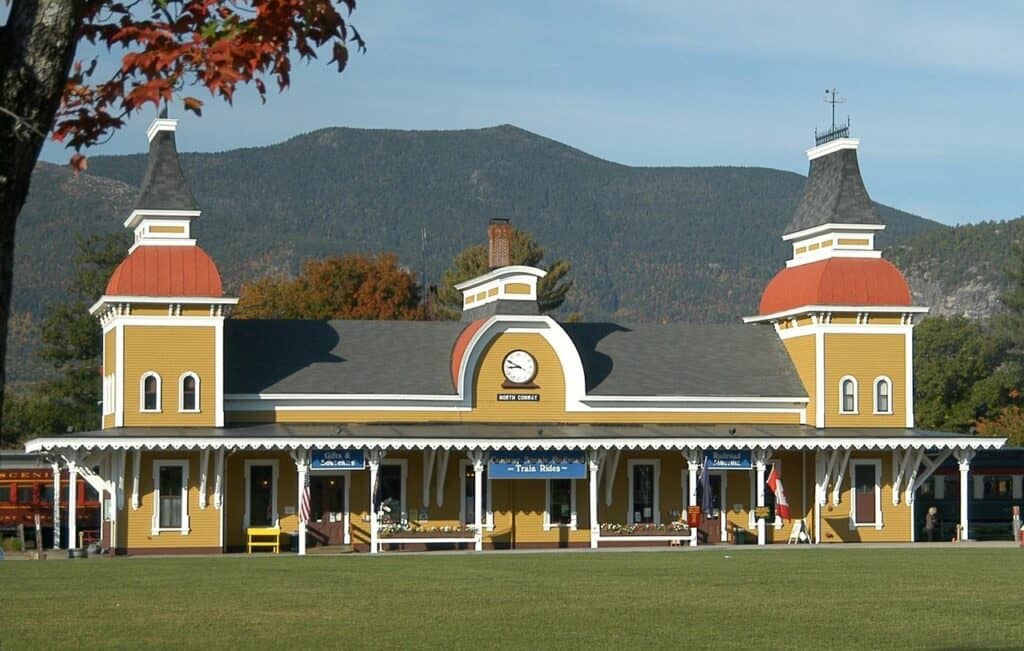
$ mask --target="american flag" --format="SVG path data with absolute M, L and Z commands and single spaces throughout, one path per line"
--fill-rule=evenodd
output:
M 300 511 L 299 516 L 301 522 L 309 522 L 310 518 L 310 480 L 308 472 L 305 477 L 300 503 Z

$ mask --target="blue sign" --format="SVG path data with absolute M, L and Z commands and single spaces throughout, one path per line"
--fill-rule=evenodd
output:
M 364 451 L 362 449 L 352 450 L 318 449 L 313 449 L 311 455 L 310 470 L 361 470 L 365 469 Z
M 580 479 L 587 477 L 587 467 L 583 451 L 551 451 L 517 452 L 493 452 L 488 465 L 488 475 L 490 479 Z
M 750 450 L 744 450 L 730 451 L 721 450 L 708 452 L 705 457 L 705 463 L 709 470 L 719 469 L 728 470 L 748 470 L 752 469 L 752 458 Z

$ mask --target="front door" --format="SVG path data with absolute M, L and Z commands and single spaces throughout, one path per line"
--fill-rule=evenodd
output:
M 254 527 L 272 527 L 277 525 L 275 467 L 272 463 L 247 462 L 246 484 L 247 502 L 247 526 Z
M 708 479 L 711 494 L 710 499 L 710 511 L 702 514 L 702 521 L 700 529 L 702 533 L 700 537 L 702 541 L 710 544 L 723 542 L 722 531 L 722 526 L 725 515 L 723 508 L 723 497 L 724 478 L 722 472 L 710 472 Z
M 349 543 L 348 534 L 349 512 L 347 494 L 347 477 L 343 475 L 330 475 L 312 474 L 310 481 L 310 521 L 307 526 L 308 543 L 319 545 L 340 545 Z

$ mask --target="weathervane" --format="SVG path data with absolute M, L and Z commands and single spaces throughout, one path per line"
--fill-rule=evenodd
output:
M 823 102 L 831 104 L 832 114 L 832 129 L 836 129 L 835 112 L 835 104 L 846 103 L 846 98 L 840 97 L 837 93 L 837 89 L 833 88 L 825 90 L 825 97 L 823 98 Z

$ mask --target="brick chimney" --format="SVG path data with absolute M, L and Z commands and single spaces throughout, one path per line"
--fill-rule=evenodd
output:
M 508 218 L 492 218 L 489 223 L 488 229 L 489 251 L 489 266 L 491 270 L 511 265 L 511 251 L 512 227 Z

